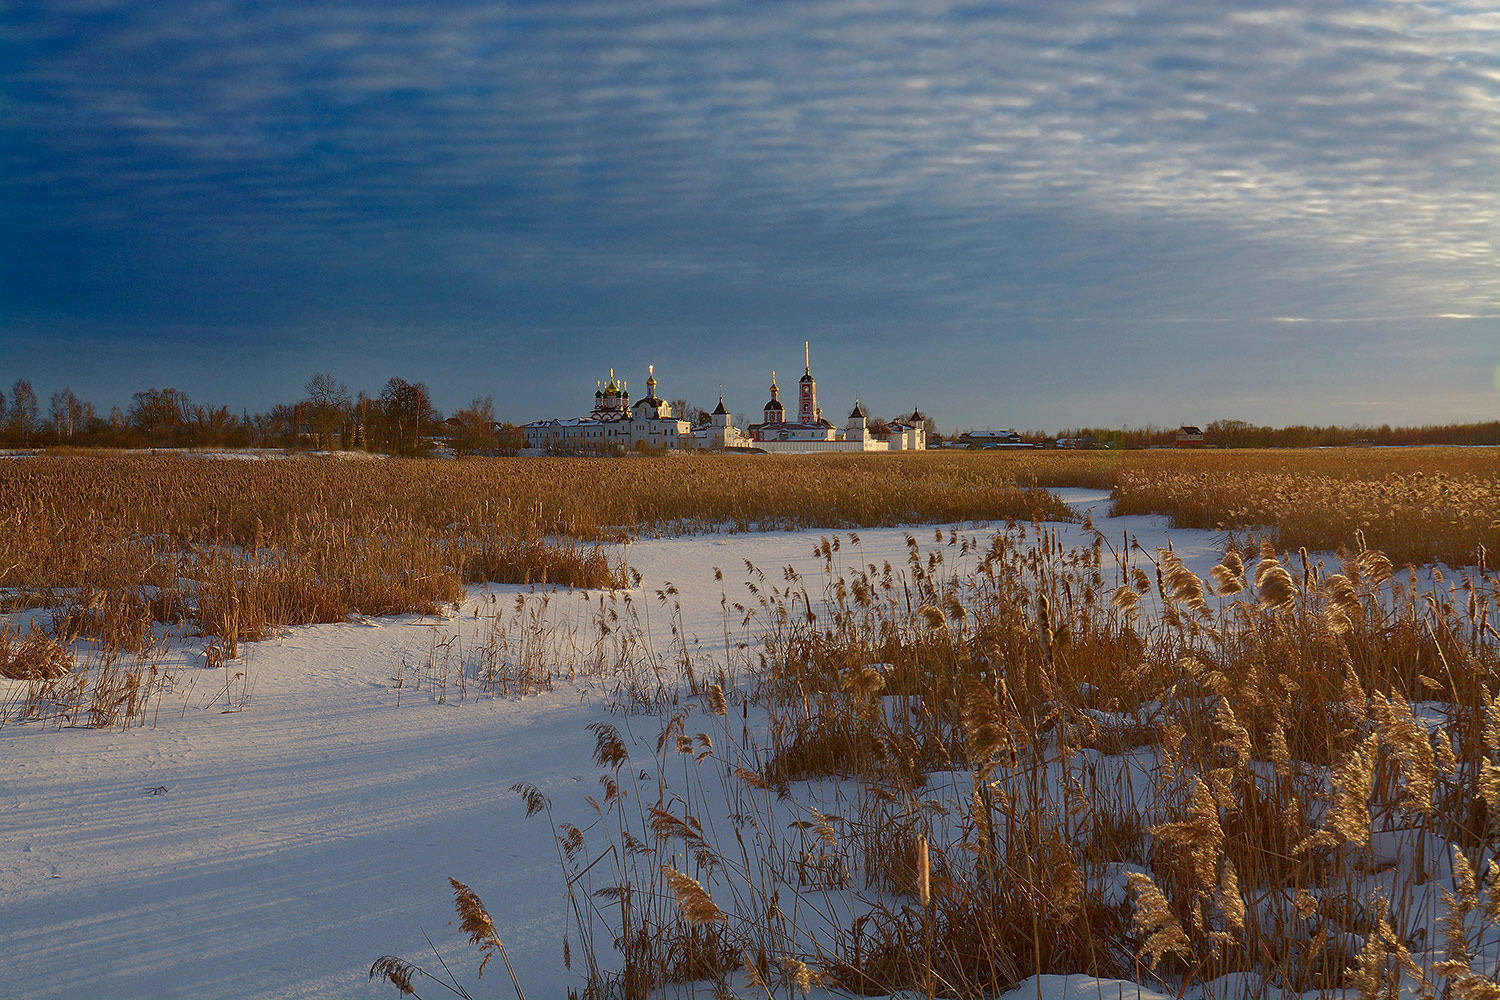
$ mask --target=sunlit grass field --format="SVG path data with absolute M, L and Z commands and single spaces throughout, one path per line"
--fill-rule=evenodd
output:
M 1211 528 L 1267 539 L 1281 549 L 1334 550 L 1359 544 L 1383 551 L 1395 563 L 1478 565 L 1500 542 L 1500 451 L 1484 449 L 1344 450 L 1321 451 L 1062 453 L 920 453 L 908 455 L 752 458 L 706 456 L 619 460 L 517 459 L 339 461 L 309 458 L 235 462 L 202 457 L 87 454 L 0 461 L 0 584 L 12 605 L 66 599 L 75 606 L 130 602 L 162 621 L 191 614 L 205 632 L 233 640 L 259 635 L 266 625 L 338 620 L 350 613 L 378 614 L 428 609 L 476 580 L 598 586 L 622 581 L 625 567 L 606 558 L 598 544 L 653 534 L 1067 518 L 1067 509 L 1037 487 L 1090 486 L 1112 490 L 1118 513 L 1163 513 L 1177 526 Z
M 1491 552 L 1500 538 L 1500 454 L 1486 449 L 1285 452 L 925 454 L 857 457 L 233 461 L 208 457 L 75 454 L 0 461 L 0 582 L 9 615 L 0 632 L 0 668 L 26 682 L 4 707 L 10 720 L 107 726 L 140 723 L 169 676 L 157 666 L 168 633 L 202 646 L 205 667 L 221 667 L 276 626 L 439 608 L 476 580 L 584 587 L 599 591 L 558 648 L 544 593 L 491 607 L 459 661 L 438 652 L 399 689 L 515 698 L 584 673 L 602 682 L 613 707 L 660 718 L 655 752 L 643 754 L 608 723 L 596 723 L 599 823 L 556 828 L 585 995 L 638 997 L 671 982 L 756 983 L 788 996 L 820 981 L 844 992 L 995 996 L 1035 973 L 1081 973 L 1217 991 L 1487 996 L 1500 946 L 1494 855 L 1500 831 L 1500 676 Z M 648 603 L 680 622 L 676 589 L 637 595 L 628 542 L 641 536 L 785 530 L 819 531 L 817 574 L 746 564 L 741 580 L 722 573 L 725 646 L 716 657 L 692 653 L 680 629 L 656 647 L 638 615 Z M 1211 533 L 1219 562 L 1200 577 L 1170 549 L 1115 536 L 1105 518 L 1078 521 L 1047 487 L 1109 489 L 1120 513 L 1150 513 Z M 858 531 L 910 525 L 906 562 L 860 565 Z M 459 894 L 460 917 L 488 932 L 478 896 Z M 373 970 L 396 983 L 416 972 L 396 958 Z M 554 803 L 522 782 L 528 810 L 550 813 Z

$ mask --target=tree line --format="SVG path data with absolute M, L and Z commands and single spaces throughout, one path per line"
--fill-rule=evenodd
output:
M 362 390 L 353 393 L 330 373 L 314 373 L 304 385 L 302 399 L 275 405 L 267 412 L 233 414 L 226 406 L 196 402 L 177 388 L 151 388 L 133 394 L 129 406 L 102 413 L 66 386 L 52 393 L 45 409 L 29 380 L 18 378 L 7 392 L 0 387 L 0 444 L 12 447 L 181 447 L 359 449 L 412 457 L 429 453 L 439 439 L 456 454 L 512 454 L 525 445 L 520 427 L 496 419 L 492 397 L 477 398 L 446 417 L 433 406 L 427 385 L 392 376 L 376 396 Z M 1221 419 L 1202 426 L 1208 446 L 1224 448 L 1272 448 L 1429 445 L 1500 445 L 1500 421 L 1404 427 L 1378 426 L 1258 426 L 1245 421 Z M 1065 428 L 1054 434 L 1033 428 L 1019 433 L 1020 440 L 1040 446 L 1060 439 L 1090 440 L 1098 447 L 1126 449 L 1174 446 L 1178 427 L 1147 426 L 1140 428 Z M 695 424 L 707 419 L 707 411 L 684 400 L 673 400 L 673 411 Z M 929 419 L 929 443 L 934 445 L 953 435 L 939 435 Z
M 1314 425 L 1293 425 L 1282 427 L 1255 425 L 1245 421 L 1220 419 L 1201 426 L 1207 446 L 1222 448 L 1293 448 L 1438 445 L 1473 446 L 1500 446 L 1500 421 L 1418 426 Z M 1111 428 L 1089 427 L 1066 428 L 1053 435 L 1035 428 L 1018 433 L 1022 441 L 1040 446 L 1060 439 L 1092 441 L 1095 446 L 1117 449 L 1166 448 L 1175 446 L 1179 428 L 1149 425 L 1141 428 Z
M 446 418 L 433 406 L 427 385 L 393 376 L 375 396 L 362 390 L 353 393 L 329 373 L 316 373 L 304 384 L 304 396 L 295 402 L 278 404 L 265 412 L 235 414 L 225 406 L 194 402 L 185 391 L 174 388 L 150 388 L 133 394 L 128 407 L 113 406 L 106 415 L 65 387 L 53 393 L 45 411 L 30 381 L 18 378 L 7 392 L 0 388 L 0 444 L 25 448 L 54 446 L 156 448 L 206 447 L 253 448 L 359 449 L 414 457 L 429 453 L 439 439 L 457 453 L 514 453 L 524 442 L 518 427 L 497 421 L 491 397 L 478 398 Z

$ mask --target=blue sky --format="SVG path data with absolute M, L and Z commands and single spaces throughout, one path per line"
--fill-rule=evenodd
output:
M 427 382 L 445 411 L 491 394 L 503 419 L 575 415 L 611 366 L 640 389 L 655 363 L 663 395 L 712 406 L 721 382 L 731 410 L 757 412 L 772 368 L 791 381 L 809 339 L 822 402 L 845 413 L 856 394 L 879 416 L 920 405 L 946 427 L 1176 424 L 1232 417 L 1260 423 L 1417 423 L 1496 419 L 1500 405 L 1500 16 L 1492 3 L 916 2 L 307 2 L 77 0 L 0 8 L 0 390 L 25 375 L 44 398 L 65 383 L 103 409 L 148 386 L 176 386 L 200 400 L 252 411 L 294 399 L 315 370 L 375 393 L 391 375 Z

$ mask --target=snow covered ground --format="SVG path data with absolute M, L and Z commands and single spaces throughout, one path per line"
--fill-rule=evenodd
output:
M 293 628 L 280 637 L 247 646 L 231 669 L 245 671 L 249 697 L 240 710 L 224 713 L 222 672 L 185 664 L 147 727 L 124 730 L 57 729 L 9 724 L 0 729 L 0 994 L 19 997 L 266 997 L 395 996 L 391 985 L 366 981 L 371 961 L 387 952 L 436 967 L 422 934 L 429 935 L 462 982 L 473 987 L 477 958 L 454 925 L 448 876 L 467 882 L 488 904 L 529 998 L 561 996 L 581 979 L 562 965 L 565 901 L 551 830 L 543 818 L 527 819 L 511 784 L 530 780 L 551 798 L 560 819 L 580 820 L 594 780 L 592 721 L 611 721 L 648 751 L 660 731 L 659 719 L 610 713 L 602 686 L 585 680 L 519 699 L 436 697 L 405 682 L 441 641 L 476 630 L 475 609 L 514 600 L 523 587 L 476 588 L 445 619 L 407 617 Z M 671 581 L 682 595 L 682 627 L 706 656 L 724 652 L 721 594 L 739 597 L 745 559 L 772 573 L 787 565 L 816 578 L 818 531 L 650 539 L 628 546 L 629 563 L 642 574 L 636 606 L 650 609 L 650 628 L 663 646 L 671 623 L 653 593 Z M 1214 533 L 1165 529 L 1162 519 L 1136 517 L 1105 521 L 1106 493 L 1069 489 L 1064 497 L 1078 509 L 1092 508 L 1109 538 L 1135 534 L 1147 549 L 1171 541 L 1191 569 L 1205 576 L 1222 550 Z M 841 532 L 843 558 L 857 564 L 905 561 L 905 530 Z M 1133 985 L 1048 977 L 1023 984 L 1017 996 L 1155 996 Z M 512 990 L 495 962 L 474 995 L 507 997 Z M 568 618 L 599 596 L 555 594 L 551 612 Z M 1062 525 L 1065 538 L 1087 544 L 1080 525 Z M 931 546 L 932 526 L 908 529 Z

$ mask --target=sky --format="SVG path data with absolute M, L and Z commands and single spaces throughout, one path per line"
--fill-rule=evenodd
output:
M 732 409 L 758 419 L 772 371 L 790 387 L 808 341 L 821 404 L 840 419 L 857 397 L 877 417 L 922 409 L 945 429 L 1168 425 L 1237 418 L 1259 424 L 1427 424 L 1500 418 L 1500 9 L 1487 2 L 924 2 L 920 0 L 496 2 L 441 0 L 80 0 L 0 4 L 0 392 L 25 376 L 43 399 L 65 384 L 103 410 L 148 387 L 175 386 L 200 401 L 252 412 L 297 399 L 315 371 L 376 394 L 389 377 L 425 382 L 443 411 L 492 395 L 498 417 L 516 422 L 584 413 L 612 367 L 638 396 L 654 363 L 661 396 Z

